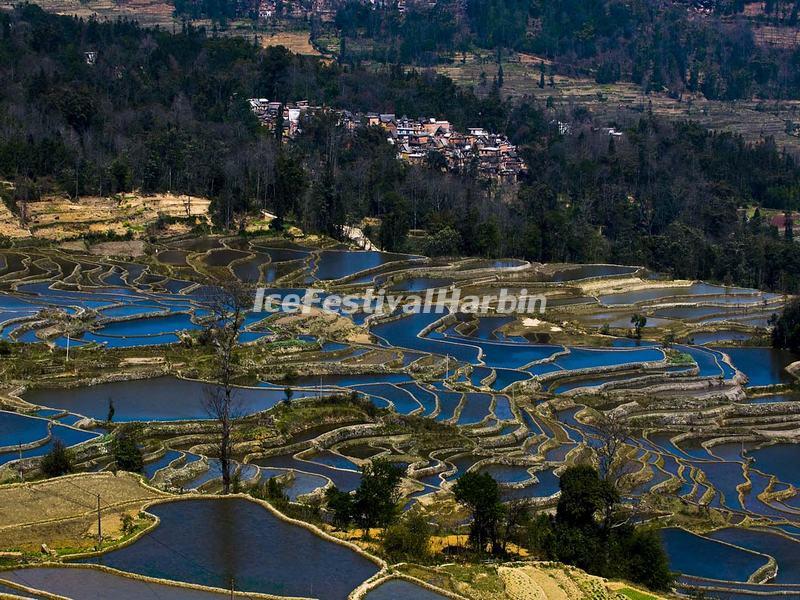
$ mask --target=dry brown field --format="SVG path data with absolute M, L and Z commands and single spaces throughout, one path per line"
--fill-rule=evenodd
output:
M 168 497 L 168 495 L 143 484 L 138 476 L 124 472 L 117 473 L 104 472 L 71 475 L 39 482 L 0 486 L 0 529 L 1 551 L 13 551 L 36 552 L 41 550 L 43 544 L 52 550 L 83 550 L 93 548 L 96 542 L 97 530 L 97 495 L 100 495 L 102 529 L 105 541 L 122 535 L 122 515 L 136 517 L 144 506 L 157 499 Z
M 540 57 L 515 53 L 503 61 L 504 81 L 503 93 L 508 97 L 517 98 L 529 96 L 544 102 L 550 97 L 555 107 L 570 111 L 577 107 L 584 107 L 608 123 L 625 122 L 651 111 L 658 116 L 673 120 L 692 120 L 714 130 L 738 133 L 750 141 L 759 141 L 768 136 L 774 137 L 777 146 L 800 155 L 800 136 L 786 134 L 786 121 L 800 122 L 800 101 L 757 100 L 733 102 L 711 101 L 701 97 L 672 98 L 663 93 L 644 94 L 639 86 L 629 83 L 599 84 L 589 77 L 554 76 L 554 86 L 550 87 L 548 74 L 544 88 L 540 88 Z M 494 55 L 466 55 L 466 61 L 462 63 L 460 55 L 452 64 L 441 65 L 436 70 L 454 79 L 459 84 L 473 88 L 479 94 L 489 90 L 481 85 L 482 79 L 490 85 L 498 70 Z

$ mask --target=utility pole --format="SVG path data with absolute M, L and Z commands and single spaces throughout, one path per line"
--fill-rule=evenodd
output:
M 232 576 L 230 580 L 230 596 L 231 600 L 234 600 L 235 594 L 235 592 L 234 577 Z
M 97 551 L 101 550 L 102 546 L 102 536 L 101 513 L 101 499 L 99 494 L 97 494 L 97 518 L 98 532 Z
M 19 445 L 19 449 L 18 454 L 19 458 L 18 463 L 18 470 L 20 479 L 24 484 L 24 469 L 22 461 L 22 445 L 20 441 Z

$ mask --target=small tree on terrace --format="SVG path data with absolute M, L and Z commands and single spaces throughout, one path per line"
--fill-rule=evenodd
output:
M 234 382 L 238 361 L 236 351 L 239 335 L 244 328 L 246 311 L 253 301 L 250 289 L 239 281 L 234 279 L 228 279 L 206 292 L 203 303 L 209 312 L 211 320 L 207 333 L 214 352 L 214 373 L 216 385 L 209 385 L 206 389 L 205 407 L 210 417 L 217 422 L 219 435 L 218 452 L 221 468 L 224 494 L 229 493 L 231 484 L 231 454 L 233 426 L 237 418 L 241 416 L 235 392 Z
M 115 406 L 112 398 L 109 397 L 108 401 L 107 422 L 110 423 L 112 422 L 115 414 Z
M 138 473 L 142 472 L 144 464 L 143 455 L 141 450 L 137 444 L 137 439 L 131 426 L 121 426 L 116 433 L 112 445 L 112 451 L 116 465 L 119 470 L 134 472 Z
M 647 322 L 647 317 L 636 312 L 631 318 L 631 323 L 634 327 L 634 336 L 639 340 L 642 336 L 642 329 L 646 326 Z

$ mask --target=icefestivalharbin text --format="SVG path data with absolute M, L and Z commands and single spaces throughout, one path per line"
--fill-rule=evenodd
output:
M 253 306 L 253 312 L 297 312 L 308 313 L 315 307 L 326 311 L 347 314 L 359 312 L 370 314 L 393 314 L 399 310 L 407 314 L 417 314 L 457 312 L 473 314 L 477 313 L 510 314 L 545 314 L 547 300 L 543 294 L 529 295 L 526 289 L 511 292 L 503 287 L 497 294 L 485 295 L 462 295 L 460 289 L 429 289 L 423 294 L 389 294 L 382 291 L 368 290 L 362 294 L 330 294 L 321 289 L 311 288 L 284 293 L 280 293 L 268 288 L 257 288 Z

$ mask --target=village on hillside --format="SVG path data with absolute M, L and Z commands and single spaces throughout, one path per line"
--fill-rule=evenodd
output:
M 333 111 L 325 107 L 309 105 L 308 101 L 286 103 L 260 98 L 253 98 L 248 101 L 252 110 L 263 126 L 274 129 L 280 121 L 283 132 L 283 139 L 288 140 L 297 136 L 302 130 L 303 118 L 321 112 L 335 112 L 339 118 L 339 125 L 353 131 L 358 128 L 375 126 L 383 128 L 388 134 L 388 141 L 396 147 L 398 158 L 412 164 L 426 163 L 449 171 L 472 174 L 481 179 L 501 183 L 515 183 L 520 173 L 527 171 L 527 166 L 518 153 L 517 148 L 506 136 L 488 131 L 484 128 L 472 127 L 465 132 L 457 131 L 449 121 L 428 117 L 415 118 L 399 117 L 390 113 L 355 113 L 344 110 Z
M 318 18 L 326 22 L 334 21 L 337 10 L 345 3 L 339 0 L 258 0 L 258 13 L 259 19 L 265 20 L 274 18 L 278 16 L 301 20 L 307 20 L 313 18 Z M 429 8 L 436 5 L 436 0 L 362 0 L 362 4 L 375 8 L 382 7 L 393 7 L 401 14 L 406 12 L 409 7 L 417 5 Z M 463 9 L 463 5 L 458 4 L 459 8 Z

